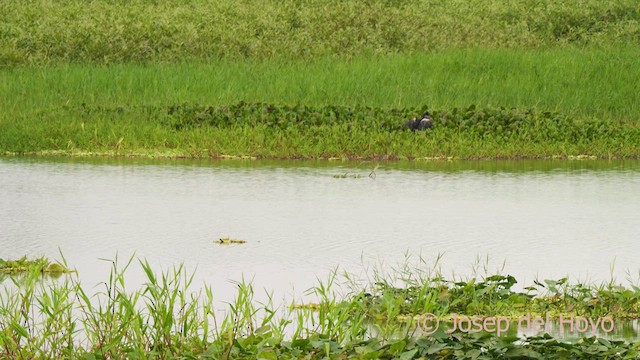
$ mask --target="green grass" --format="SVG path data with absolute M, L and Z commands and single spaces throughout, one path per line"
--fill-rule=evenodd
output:
M 538 51 L 492 50 L 451 50 L 430 54 L 370 56 L 347 60 L 325 58 L 312 61 L 250 60 L 176 64 L 65 65 L 44 67 L 28 67 L 0 70 L 5 81 L 0 83 L 0 153 L 88 154 L 205 157 L 240 156 L 271 158 L 376 158 L 380 159 L 425 158 L 529 158 L 592 155 L 598 157 L 636 157 L 640 154 L 637 122 L 640 117 L 640 97 L 637 85 L 640 81 L 640 47 L 624 47 L 604 49 L 558 49 Z M 562 136 L 512 137 L 490 127 L 481 135 L 474 129 L 449 127 L 423 133 L 413 133 L 373 125 L 381 115 L 387 124 L 400 124 L 428 109 L 438 116 L 475 105 L 480 112 L 501 107 L 520 109 L 513 114 L 534 109 L 535 113 L 553 112 L 575 123 L 608 128 L 577 140 L 568 129 L 554 129 L 555 123 L 542 124 L 545 129 L 560 132 Z M 377 108 L 363 119 L 344 117 L 342 121 L 320 126 L 267 127 L 251 118 L 241 116 L 223 126 L 206 121 L 195 127 L 178 127 L 170 109 L 178 107 L 196 109 L 237 105 L 241 102 L 266 102 L 276 106 L 300 104 L 315 110 L 338 105 L 353 109 L 370 107 Z M 348 125 L 357 120 L 363 126 Z
M 350 0 L 238 2 L 202 0 L 157 2 L 12 0 L 0 3 L 0 154 L 131 155 L 135 156 L 402 159 L 429 158 L 568 158 L 572 157 L 635 158 L 640 154 L 638 128 L 640 113 L 640 46 L 640 8 L 636 0 L 492 1 L 426 1 L 382 0 L 365 2 Z M 233 106 L 242 102 L 270 104 L 277 107 L 298 104 L 317 109 L 335 106 L 377 108 L 356 126 L 352 124 L 361 114 L 328 125 L 272 127 L 255 124 L 245 117 L 221 126 L 213 120 L 181 119 L 191 126 L 179 127 L 167 110 L 179 106 L 200 109 Z M 494 127 L 492 121 L 475 126 L 443 127 L 417 134 L 365 125 L 365 120 L 403 123 L 426 108 L 446 120 L 445 114 L 460 114 L 475 119 L 501 108 L 514 109 L 509 115 L 516 124 L 521 113 L 558 113 L 552 117 L 536 115 L 524 121 L 531 137 Z M 545 123 L 539 118 L 567 119 L 561 127 L 556 120 Z M 476 106 L 476 116 L 468 113 L 469 106 Z M 587 130 L 576 129 L 585 123 Z
M 449 281 L 422 266 L 414 268 L 406 265 L 381 272 L 375 270 L 365 283 L 349 274 L 338 277 L 336 271 L 309 291 L 316 302 L 307 306 L 274 304 L 270 299 L 264 303 L 256 303 L 251 283 L 239 282 L 234 300 L 219 308 L 212 289 L 206 285 L 199 291 L 192 291 L 193 275 L 180 266 L 157 274 L 145 260 L 139 262 L 146 275 L 145 283 L 136 290 L 128 286 L 126 271 L 133 259 L 123 265 L 114 260 L 109 278 L 90 291 L 72 275 L 56 281 L 41 281 L 39 267 L 34 266 L 27 276 L 6 287 L 0 297 L 0 356 L 4 358 L 110 358 L 294 359 L 401 358 L 449 359 L 474 358 L 482 352 L 489 358 L 523 356 L 554 359 L 599 358 L 615 355 L 624 358 L 637 358 L 639 344 L 620 340 L 597 339 L 589 334 L 578 335 L 576 339 L 555 339 L 550 334 L 520 338 L 512 330 L 500 337 L 493 333 L 446 333 L 444 327 L 429 336 L 419 333 L 417 317 L 427 312 L 442 316 L 454 312 L 462 316 L 515 316 L 523 314 L 570 314 L 591 318 L 610 316 L 617 322 L 638 317 L 640 289 L 633 285 L 628 289 L 613 281 L 600 285 L 571 284 L 566 280 L 537 282 L 523 292 L 511 290 L 516 280 L 509 276 L 498 275 Z
M 640 39 L 640 8 L 635 0 L 598 1 L 593 0 L 539 1 L 510 2 L 501 0 L 439 1 L 378 0 L 363 2 L 355 0 L 287 1 L 172 0 L 163 2 L 137 1 L 92 1 L 72 0 L 62 1 L 40 0 L 27 1 L 9 0 L 0 3 L 0 65 L 65 63 L 70 62 L 112 63 L 117 62 L 175 62 L 225 57 L 262 59 L 275 57 L 313 59 L 322 56 L 349 57 L 372 54 L 421 53 L 444 49 L 476 47 L 491 48 L 532 48 L 563 47 L 568 45 L 608 47 L 612 44 L 634 44 Z
M 311 61 L 254 60 L 236 61 L 219 60 L 200 63 L 151 64 L 139 65 L 130 63 L 110 66 L 82 65 L 69 65 L 7 69 L 0 71 L 0 104 L 4 110 L 1 117 L 83 103 L 95 106 L 161 105 L 168 106 L 185 102 L 205 104 L 233 104 L 239 101 L 315 105 L 363 105 L 392 108 L 426 105 L 433 109 L 447 109 L 472 105 L 530 108 L 553 111 L 576 117 L 636 121 L 640 119 L 640 97 L 637 85 L 640 81 L 640 46 L 632 46 L 610 49 L 496 50 L 483 49 L 451 50 L 428 54 L 368 56 L 347 60 L 322 58 Z

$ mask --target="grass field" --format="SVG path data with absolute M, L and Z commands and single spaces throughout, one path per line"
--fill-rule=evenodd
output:
M 363 3 L 355 0 L 236 2 L 203 0 L 156 2 L 11 0 L 0 3 L 0 154 L 71 154 L 209 157 L 240 156 L 274 158 L 365 158 L 388 159 L 440 158 L 533 158 L 586 156 L 627 158 L 639 156 L 640 82 L 640 7 L 635 0 L 598 1 L 588 0 L 510 2 L 506 1 L 427 1 L 382 0 Z M 249 110 L 221 123 L 219 114 L 229 107 L 260 107 L 262 102 L 281 111 L 282 116 L 298 120 L 265 123 L 264 114 Z M 423 134 L 404 131 L 397 126 L 427 110 L 433 113 L 435 128 Z M 307 115 L 284 109 L 293 106 L 309 108 Z M 340 122 L 328 109 L 340 106 Z M 312 113 L 323 113 L 322 120 Z
M 605 46 L 637 43 L 640 38 L 640 7 L 635 0 L 601 1 L 597 0 L 529 1 L 513 2 L 501 0 L 442 1 L 377 0 L 364 2 L 355 0 L 286 1 L 173 0 L 161 2 L 140 0 L 129 1 L 35 0 L 27 1 L 7 0 L 0 3 L 0 65 L 38 64 L 77 62 L 110 63 L 131 62 L 175 62 L 222 58 L 241 58 L 260 59 L 277 57 L 303 59 L 315 59 L 322 56 L 346 58 L 370 54 L 422 53 L 451 48 L 538 48 L 574 46 Z
M 0 102 L 7 113 L 1 115 L 26 113 L 66 105 L 122 106 L 139 105 L 167 106 L 188 102 L 206 105 L 232 104 L 239 101 L 315 105 L 362 105 L 392 108 L 428 106 L 433 109 L 447 109 L 472 105 L 529 108 L 558 112 L 583 119 L 598 118 L 631 121 L 640 120 L 640 66 L 640 47 L 623 47 L 612 49 L 490 50 L 484 49 L 452 50 L 429 54 L 370 56 L 347 60 L 323 58 L 312 61 L 252 60 L 221 60 L 202 63 L 97 65 L 93 64 L 19 68 L 1 71 Z
M 451 50 L 428 54 L 373 56 L 349 59 L 322 58 L 314 61 L 294 60 L 220 60 L 203 63 L 165 64 L 161 63 L 104 65 L 71 64 L 42 67 L 22 67 L 0 70 L 4 80 L 0 85 L 0 152 L 11 153 L 93 154 L 197 157 L 246 156 L 273 158 L 376 158 L 381 159 L 424 158 L 528 158 L 588 155 L 606 158 L 639 156 L 640 138 L 637 121 L 640 117 L 640 68 L 638 64 L 640 46 L 603 49 L 494 50 L 480 49 Z M 264 125 L 257 113 L 236 114 L 235 119 L 224 124 L 197 120 L 205 108 L 234 106 L 241 102 L 254 103 L 266 102 L 277 107 L 300 105 L 319 110 L 342 105 L 351 115 L 343 115 L 340 120 L 309 124 L 303 120 L 276 127 Z M 508 135 L 489 120 L 485 114 L 501 107 L 518 109 L 501 115 L 507 117 L 528 111 L 557 113 L 567 127 L 556 122 L 532 121 L 537 116 L 527 116 L 524 122 L 530 130 Z M 436 123 L 456 109 L 464 110 L 467 125 L 437 127 L 427 132 L 413 133 L 401 130 L 401 124 L 429 109 Z M 191 108 L 179 119 L 168 113 L 174 107 Z M 199 126 L 176 126 L 176 122 L 197 123 Z M 594 128 L 583 135 L 580 124 Z M 472 105 L 476 106 L 475 115 L 465 111 Z M 365 107 L 375 108 L 367 111 L 356 110 Z

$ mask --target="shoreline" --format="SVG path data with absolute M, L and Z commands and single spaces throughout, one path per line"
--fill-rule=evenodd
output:
M 381 161 L 385 162 L 404 161 L 429 162 L 474 161 L 534 161 L 538 160 L 543 161 L 553 160 L 576 161 L 607 160 L 635 160 L 640 159 L 640 155 L 622 157 L 618 156 L 603 156 L 585 154 L 575 155 L 558 155 L 531 157 L 516 156 L 512 157 L 470 157 L 466 158 L 448 157 L 424 157 L 411 159 L 350 157 L 351 158 L 333 157 L 311 157 L 307 158 L 295 157 L 288 158 L 270 157 L 265 157 L 246 155 L 232 155 L 222 154 L 211 157 L 198 157 L 186 154 L 172 154 L 160 152 L 153 153 L 137 152 L 128 153 L 106 152 L 74 151 L 66 151 L 47 150 L 43 151 L 23 152 L 6 152 L 0 153 L 0 157 L 56 157 L 79 158 L 115 158 L 157 159 L 204 160 L 271 160 L 294 161 L 315 161 L 338 162 L 361 161 Z

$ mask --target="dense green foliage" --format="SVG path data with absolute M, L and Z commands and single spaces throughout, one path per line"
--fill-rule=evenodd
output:
M 76 0 L 58 1 L 42 0 L 26 1 L 10 0 L 0 2 L 0 64 L 48 64 L 52 62 L 71 62 L 88 61 L 100 63 L 154 61 L 181 62 L 187 60 L 225 57 L 262 59 L 266 57 L 313 58 L 327 55 L 345 57 L 361 55 L 424 52 L 446 48 L 475 47 L 495 48 L 564 46 L 568 44 L 606 46 L 611 44 L 634 43 L 640 40 L 640 7 L 635 0 L 599 1 L 595 0 L 545 1 L 436 1 L 379 0 L 363 2 L 355 0 L 343 1 L 332 0 L 242 1 L 209 0 L 187 1 L 88 1 Z
M 495 275 L 480 279 L 473 279 L 466 281 L 448 281 L 444 279 L 432 279 L 428 287 L 423 283 L 411 286 L 395 287 L 386 282 L 377 282 L 374 291 L 362 293 L 358 299 L 367 310 L 368 315 L 379 319 L 406 314 L 432 313 L 446 318 L 450 314 L 463 314 L 467 316 L 502 316 L 514 318 L 529 314 L 533 316 L 548 316 L 555 318 L 562 314 L 572 313 L 578 316 L 594 318 L 608 316 L 618 319 L 637 319 L 640 315 L 640 288 L 634 285 L 630 290 L 612 283 L 598 287 L 581 284 L 570 284 L 567 279 L 537 281 L 531 286 L 527 287 L 522 291 L 515 291 L 512 287 L 518 282 L 511 276 Z M 398 313 L 390 314 L 389 309 L 393 309 Z
M 510 288 L 517 282 L 510 276 L 497 275 L 479 279 L 448 281 L 439 276 L 427 276 L 424 269 L 404 267 L 383 277 L 378 273 L 373 274 L 372 284 L 340 289 L 335 273 L 311 290 L 317 302 L 283 308 L 270 302 L 257 304 L 251 284 L 239 283 L 235 300 L 219 308 L 209 286 L 197 292 L 191 290 L 193 275 L 180 266 L 160 274 L 155 273 L 147 262 L 139 262 L 146 276 L 144 285 L 134 290 L 127 284 L 126 270 L 132 259 L 122 268 L 115 259 L 109 278 L 90 292 L 71 275 L 56 281 L 43 280 L 40 266 L 34 262 L 25 276 L 13 280 L 0 295 L 0 358 L 72 358 L 95 359 L 166 358 L 237 359 L 378 359 L 399 358 L 450 359 L 503 358 L 566 359 L 637 358 L 639 344 L 621 340 L 609 340 L 583 334 L 574 339 L 555 338 L 547 334 L 519 338 L 513 330 L 505 334 L 454 332 L 450 334 L 441 329 L 430 335 L 421 334 L 414 318 L 429 311 L 445 316 L 449 312 L 461 310 L 460 314 L 485 316 L 522 314 L 534 307 L 550 312 L 573 313 L 587 317 L 637 315 L 640 289 L 634 286 L 630 289 L 611 282 L 600 286 L 571 284 L 565 279 L 537 284 L 520 293 Z M 344 275 L 353 285 L 353 275 Z M 334 294 L 345 291 L 346 295 L 339 297 Z M 546 310 L 540 304 L 549 304 Z
M 242 102 L 231 106 L 176 105 L 165 107 L 107 107 L 84 105 L 76 108 L 67 106 L 38 114 L 33 121 L 29 118 L 0 124 L 0 150 L 12 153 L 59 151 L 73 154 L 92 152 L 120 155 L 157 155 L 203 157 L 248 156 L 267 158 L 369 158 L 373 159 L 424 158 L 500 158 L 592 156 L 610 158 L 636 157 L 640 150 L 640 128 L 634 123 L 617 123 L 605 120 L 576 121 L 556 113 L 532 110 L 477 108 L 473 106 L 464 109 L 432 110 L 433 128 L 426 131 L 412 132 L 402 125 L 415 116 L 422 114 L 426 108 L 385 109 L 361 106 L 279 106 L 270 104 Z
M 342 106 L 311 107 L 302 105 L 281 107 L 262 103 L 240 103 L 236 105 L 216 107 L 212 106 L 184 105 L 170 106 L 167 112 L 170 126 L 177 130 L 206 126 L 222 127 L 241 126 L 260 126 L 283 129 L 298 128 L 302 131 L 334 126 L 342 126 L 346 132 L 365 131 L 368 127 L 383 131 L 395 131 L 406 130 L 402 119 L 409 119 L 425 112 L 427 108 L 386 109 L 358 106 L 353 108 Z M 549 112 L 538 112 L 534 110 L 500 109 L 478 109 L 473 105 L 465 109 L 454 108 L 450 111 L 432 111 L 433 127 L 430 132 L 439 131 L 465 133 L 468 137 L 498 141 L 502 140 L 541 143 L 566 142 L 575 144 L 588 143 L 597 139 L 616 139 L 625 143 L 637 143 L 640 139 L 640 129 L 634 124 L 616 124 L 610 121 L 600 120 L 577 122 L 565 116 Z M 158 119 L 165 114 L 157 114 Z

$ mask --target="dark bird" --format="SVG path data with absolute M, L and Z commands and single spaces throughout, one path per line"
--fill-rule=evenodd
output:
M 412 131 L 421 130 L 425 130 L 432 127 L 433 123 L 432 125 L 431 118 L 429 112 L 425 112 L 420 118 L 414 118 L 403 125 L 407 126 Z

